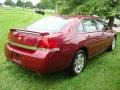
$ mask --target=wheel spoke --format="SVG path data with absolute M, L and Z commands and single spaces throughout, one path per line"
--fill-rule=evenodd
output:
M 74 69 L 76 73 L 78 73 L 82 71 L 84 64 L 85 57 L 83 57 L 85 56 L 81 53 L 77 55 L 74 63 Z

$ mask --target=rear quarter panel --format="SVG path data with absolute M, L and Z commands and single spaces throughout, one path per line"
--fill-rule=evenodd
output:
M 63 57 L 65 57 L 64 60 L 67 64 L 67 66 L 71 64 L 73 59 L 74 55 L 80 48 L 81 47 L 83 46 L 86 39 L 85 34 L 86 33 L 78 33 L 76 29 L 76 27 L 79 21 L 77 20 L 74 22 L 73 22 L 69 25 L 68 26 L 65 30 L 62 41 L 60 45 L 61 52 Z

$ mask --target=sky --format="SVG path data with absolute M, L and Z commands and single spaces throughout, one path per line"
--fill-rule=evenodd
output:
M 24 0 L 24 1 L 31 1 L 35 5 L 40 2 L 40 0 Z M 5 0 L 0 0 L 0 3 L 2 3 L 5 2 Z M 17 0 L 12 0 L 13 2 L 16 2 Z M 23 0 L 22 0 L 23 1 Z

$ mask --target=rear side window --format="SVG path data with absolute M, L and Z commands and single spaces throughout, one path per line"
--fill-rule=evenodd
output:
M 93 19 L 84 19 L 83 22 L 84 30 L 87 32 L 96 32 L 97 30 L 95 23 Z

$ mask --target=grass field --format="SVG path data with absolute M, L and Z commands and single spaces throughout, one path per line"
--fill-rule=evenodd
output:
M 55 73 L 50 75 L 39 75 L 35 73 L 21 68 L 11 63 L 6 61 L 4 54 L 4 45 L 7 41 L 7 36 L 10 28 L 16 27 L 19 28 L 24 27 L 28 25 L 34 21 L 43 17 L 45 17 L 34 13 L 29 10 L 25 10 L 24 12 L 21 10 L 17 9 L 9 10 L 5 10 L 0 8 L 0 90 L 120 90 L 120 34 L 118 34 L 117 48 L 112 52 L 105 52 L 97 56 L 90 61 L 89 62 L 86 67 L 84 71 L 79 75 L 74 77 L 64 72 Z

